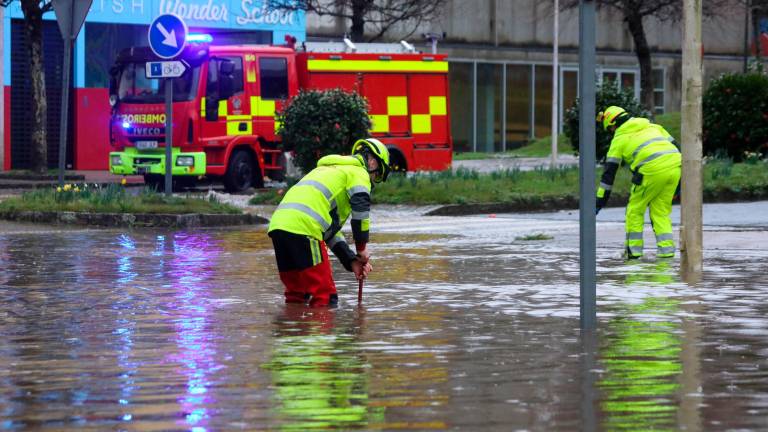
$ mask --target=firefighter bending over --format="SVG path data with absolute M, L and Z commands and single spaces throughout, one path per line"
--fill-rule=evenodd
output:
M 385 181 L 389 172 L 389 153 L 385 145 L 375 138 L 359 139 L 352 147 L 351 156 L 329 155 L 319 159 L 317 167 L 290 188 L 273 214 L 268 230 L 274 247 L 280 278 L 285 286 L 285 302 L 290 303 L 306 303 L 312 306 L 335 305 L 338 301 L 337 293 L 326 248 L 331 249 L 347 270 L 353 272 L 358 280 L 363 280 L 372 269 L 369 263 L 369 253 L 366 247 L 369 240 L 369 216 L 373 184 Z M 350 216 L 356 254 L 351 250 L 340 230 Z
M 672 202 L 681 176 L 681 154 L 672 136 L 662 126 L 651 123 L 648 119 L 632 117 L 621 107 L 611 106 L 597 116 L 605 130 L 614 134 L 606 157 L 605 168 L 597 192 L 597 212 L 606 205 L 617 170 L 622 162 L 628 165 L 633 174 L 630 197 L 626 212 L 626 259 L 635 259 L 643 256 L 643 228 L 646 209 L 650 206 L 650 218 L 656 237 L 657 257 L 674 257 L 675 246 L 670 215 L 672 207 Z

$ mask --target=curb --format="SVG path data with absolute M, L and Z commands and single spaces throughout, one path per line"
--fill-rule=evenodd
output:
M 425 216 L 461 216 L 479 214 L 504 213 L 543 212 L 547 212 L 570 209 L 576 209 L 580 206 L 578 197 L 572 196 L 565 196 L 556 198 L 544 199 L 537 198 L 527 199 L 522 199 L 510 202 L 499 203 L 457 204 L 443 206 L 425 213 Z
M 0 179 L 7 180 L 37 181 L 42 182 L 52 181 L 53 182 L 58 182 L 58 175 L 36 174 L 12 174 L 0 172 Z M 64 174 L 64 181 L 85 181 L 85 175 L 74 174 Z
M 58 182 L 50 182 L 28 181 L 19 180 L 19 182 L 0 181 L 0 190 L 27 190 L 47 188 L 54 188 L 58 186 Z M 135 187 L 144 186 L 144 183 L 127 183 L 122 187 Z M 103 183 L 95 182 L 100 187 L 106 187 L 111 184 L 120 184 L 118 183 Z
M 439 207 L 424 214 L 426 216 L 462 216 L 479 214 L 549 212 L 565 210 L 579 210 L 579 198 L 575 196 L 563 196 L 565 197 L 541 198 L 521 198 L 512 202 L 500 203 L 452 204 Z M 703 203 L 727 203 L 760 201 L 768 199 L 768 187 L 760 187 L 752 189 L 741 190 L 721 189 L 704 189 L 703 194 Z M 629 200 L 629 195 L 619 194 L 613 194 L 610 198 L 608 207 L 626 207 Z M 678 199 L 672 204 L 679 204 Z
M 16 211 L 0 212 L 0 219 L 23 222 L 29 222 L 55 224 L 65 224 L 110 227 L 173 227 L 180 228 L 252 225 L 265 224 L 269 222 L 267 219 L 253 214 L 153 214 L 109 213 L 55 212 Z

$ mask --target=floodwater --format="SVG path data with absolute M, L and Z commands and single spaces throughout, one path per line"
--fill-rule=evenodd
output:
M 284 306 L 270 242 L 263 227 L 191 231 L 50 229 L 8 224 L 0 235 L 0 430 L 220 431 L 225 430 L 453 430 L 486 431 L 535 430 L 768 430 L 768 263 L 764 247 L 747 250 L 715 248 L 706 254 L 706 271 L 698 284 L 688 285 L 678 275 L 679 260 L 647 260 L 626 265 L 618 257 L 621 239 L 598 237 L 598 330 L 592 334 L 579 331 L 578 224 L 572 221 L 508 215 L 426 219 L 413 210 L 374 212 L 373 272 L 365 286 L 362 306 L 356 303 L 357 283 L 334 263 L 342 303 L 335 310 Z M 522 240 L 533 232 L 547 234 L 552 239 Z M 620 224 L 604 223 L 598 227 L 621 232 Z

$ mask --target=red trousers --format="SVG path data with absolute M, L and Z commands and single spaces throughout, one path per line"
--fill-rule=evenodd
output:
M 307 302 L 312 306 L 326 306 L 337 301 L 337 290 L 334 282 L 326 245 L 323 241 L 282 231 L 270 232 L 275 250 L 280 278 L 285 287 L 285 303 L 303 303 Z

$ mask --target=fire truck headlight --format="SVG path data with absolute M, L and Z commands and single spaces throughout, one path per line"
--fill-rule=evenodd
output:
M 179 166 L 194 166 L 194 157 L 190 156 L 179 156 L 176 160 L 176 165 Z
M 111 164 L 114 166 L 121 165 L 123 164 L 122 160 L 120 156 L 111 156 Z
M 123 121 L 121 124 L 121 125 L 124 129 L 128 129 L 132 126 L 131 125 L 128 121 Z

